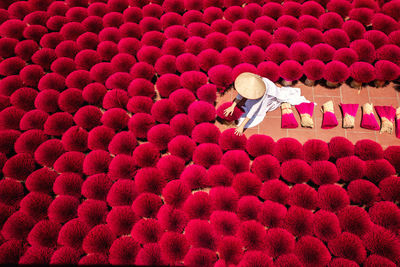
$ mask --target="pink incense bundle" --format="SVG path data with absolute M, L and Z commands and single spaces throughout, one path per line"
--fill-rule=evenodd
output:
M 391 106 L 375 106 L 375 109 L 378 115 L 381 119 L 381 126 L 380 133 L 387 133 L 391 134 L 393 132 L 394 128 L 394 122 L 396 115 L 396 109 Z
M 400 108 L 399 106 L 396 110 L 396 137 L 399 138 L 400 138 Z
M 361 127 L 366 129 L 375 130 L 380 130 L 379 125 L 375 117 L 373 110 L 373 104 L 371 103 L 364 103 L 366 104 L 362 105 L 362 110 L 363 114 L 362 116 Z
M 360 104 L 343 104 L 341 103 L 340 105 L 342 110 L 343 116 L 343 122 L 342 127 L 345 128 L 354 128 L 355 124 L 355 116 L 356 116 L 359 105 Z
M 301 125 L 302 127 L 313 128 L 313 120 L 312 118 L 315 104 L 312 102 L 308 103 L 302 103 L 298 105 L 295 106 L 297 110 L 300 115 L 301 119 Z
M 232 122 L 233 121 L 238 120 L 243 113 L 243 109 L 242 111 L 239 107 L 235 106 L 233 114 L 226 116 L 225 116 L 224 112 L 226 108 L 230 107 L 232 104 L 232 102 L 226 102 L 222 104 L 221 105 L 217 110 L 217 116 L 224 120 L 228 122 Z
M 290 104 L 288 103 L 282 103 L 281 107 L 282 113 L 281 127 L 284 128 L 297 128 L 298 126 L 298 124 L 295 118 Z
M 338 124 L 337 118 L 336 117 L 334 113 L 334 110 L 333 101 L 330 100 L 322 105 L 323 119 L 321 128 L 326 129 L 332 128 L 337 126 Z

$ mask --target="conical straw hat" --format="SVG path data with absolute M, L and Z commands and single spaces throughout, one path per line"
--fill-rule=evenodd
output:
M 260 98 L 264 95 L 266 90 L 266 86 L 260 75 L 248 72 L 244 72 L 239 75 L 236 78 L 234 83 L 234 87 L 241 96 L 248 99 L 256 99 Z

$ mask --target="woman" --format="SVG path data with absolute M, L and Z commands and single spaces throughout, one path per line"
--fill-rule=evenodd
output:
M 244 72 L 237 76 L 234 82 L 233 87 L 238 93 L 231 106 L 224 110 L 224 115 L 227 116 L 233 114 L 234 108 L 239 104 L 244 103 L 242 107 L 244 111 L 238 121 L 238 125 L 235 131 L 235 135 L 242 135 L 245 129 L 256 126 L 264 119 L 266 112 L 275 110 L 277 108 L 284 102 L 288 102 L 292 105 L 297 105 L 304 102 L 310 102 L 302 96 L 299 88 L 287 87 L 278 87 L 270 80 L 253 73 L 248 72 Z

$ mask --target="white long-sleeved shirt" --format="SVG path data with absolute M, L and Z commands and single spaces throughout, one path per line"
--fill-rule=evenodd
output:
M 266 86 L 266 90 L 264 95 L 260 98 L 256 99 L 247 99 L 243 107 L 244 112 L 238 121 L 239 125 L 246 117 L 250 119 L 245 126 L 245 128 L 253 127 L 259 124 L 263 120 L 265 116 L 268 111 L 272 111 L 279 107 L 283 102 L 287 102 L 293 105 L 297 105 L 304 102 L 310 102 L 302 96 L 300 88 L 288 87 L 277 87 L 273 82 L 268 79 L 263 77 L 263 80 Z M 243 98 L 239 93 L 236 97 L 236 99 L 240 100 Z

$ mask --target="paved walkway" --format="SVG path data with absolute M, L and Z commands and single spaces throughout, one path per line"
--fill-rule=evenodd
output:
M 293 106 L 293 111 L 297 120 L 299 123 L 299 127 L 295 129 L 281 129 L 281 112 L 280 108 L 272 112 L 269 112 L 262 123 L 255 127 L 245 130 L 247 138 L 253 134 L 263 134 L 271 136 L 275 140 L 284 137 L 292 137 L 297 139 L 303 143 L 309 139 L 320 139 L 328 142 L 333 136 L 344 136 L 354 143 L 361 139 L 371 139 L 378 142 L 385 148 L 390 145 L 400 145 L 400 139 L 396 138 L 395 134 L 379 133 L 379 131 L 374 131 L 361 128 L 360 125 L 362 114 L 361 107 L 364 103 L 369 102 L 375 105 L 391 105 L 396 108 L 400 106 L 400 85 L 391 83 L 383 88 L 377 88 L 369 86 L 365 86 L 360 90 L 352 88 L 346 84 L 343 84 L 339 87 L 335 89 L 329 89 L 320 85 L 311 87 L 299 82 L 292 87 L 299 87 L 306 98 L 317 103 L 314 110 L 313 121 L 314 119 L 314 128 L 312 129 L 301 127 L 298 113 Z M 342 115 L 339 103 L 354 104 L 358 103 L 360 106 L 356 117 L 354 129 L 343 129 L 341 124 L 342 122 Z M 334 101 L 335 107 L 335 114 L 338 120 L 339 125 L 331 129 L 321 129 L 322 118 L 321 105 L 330 100 Z M 217 97 L 217 109 L 221 103 L 228 101 L 232 101 L 236 94 L 235 90 L 231 89 L 222 95 Z M 222 131 L 229 128 L 233 125 L 226 125 L 216 122 L 216 124 Z M 380 124 L 379 118 L 374 110 L 375 116 Z

